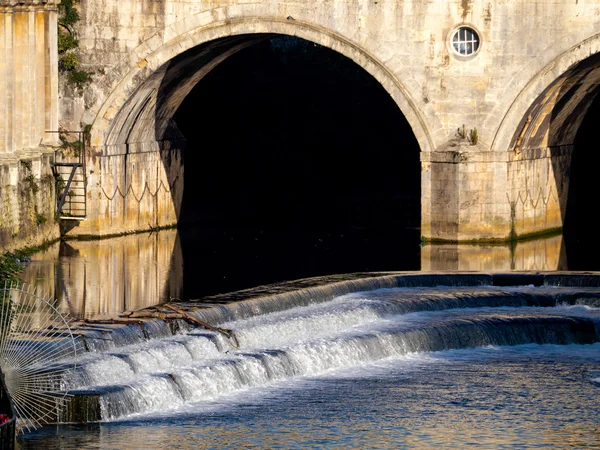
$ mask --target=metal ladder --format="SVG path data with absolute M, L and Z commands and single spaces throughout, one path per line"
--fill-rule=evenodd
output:
M 85 137 L 83 131 L 58 131 L 48 133 L 58 133 L 63 141 L 63 145 L 60 150 L 55 151 L 55 160 L 51 165 L 53 174 L 55 178 L 56 194 L 57 203 L 55 213 L 60 219 L 67 219 L 82 220 L 86 218 L 87 209 L 85 157 Z M 78 140 L 72 141 L 66 140 L 66 136 L 75 134 Z

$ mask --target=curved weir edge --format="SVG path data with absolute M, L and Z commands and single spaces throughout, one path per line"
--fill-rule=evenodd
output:
M 213 296 L 184 302 L 172 302 L 188 315 L 215 328 L 228 321 L 244 319 L 297 307 L 326 302 L 342 295 L 385 288 L 452 287 L 523 286 L 600 287 L 600 273 L 583 272 L 579 273 L 475 273 L 398 273 L 360 273 L 311 278 Z M 96 323 L 89 321 L 75 321 L 73 325 L 78 347 L 82 351 L 102 351 L 155 338 L 162 338 L 195 328 L 186 319 L 159 305 L 136 311 L 128 315 Z M 600 292 L 566 294 L 540 306 L 553 306 L 558 301 L 572 304 L 583 298 L 589 298 L 582 303 L 600 306 Z

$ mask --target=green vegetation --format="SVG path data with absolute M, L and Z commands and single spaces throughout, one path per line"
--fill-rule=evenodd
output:
M 59 72 L 66 75 L 68 82 L 81 90 L 91 81 L 91 73 L 80 69 L 80 63 L 77 51 L 79 44 L 74 31 L 74 25 L 81 19 L 76 8 L 76 3 L 80 0 L 61 0 L 59 4 L 58 35 Z
M 464 124 L 462 126 L 457 129 L 457 134 L 460 139 L 468 140 L 471 145 L 477 145 L 479 139 L 478 132 L 477 128 L 476 127 L 467 131 Z
M 23 170 L 23 178 L 22 191 L 25 196 L 30 213 L 31 221 L 39 227 L 47 223 L 47 217 L 39 211 L 38 203 L 36 197 L 40 191 L 40 186 L 35 176 L 32 171 L 32 162 L 28 160 L 23 160 L 21 163 Z M 51 185 L 53 183 L 54 177 L 50 175 L 41 178 L 41 182 Z
M 88 146 L 90 145 L 91 139 L 91 133 L 92 125 L 90 124 L 86 124 L 83 128 L 83 136 L 84 144 Z
M 470 132 L 470 141 L 472 145 L 477 145 L 479 137 L 478 134 L 477 128 L 473 128 Z
M 38 213 L 36 213 L 35 220 L 37 225 L 40 226 L 46 223 L 47 222 L 47 218 L 42 214 Z
M 59 133 L 59 138 L 61 142 L 60 151 L 61 155 L 71 157 L 79 158 L 81 154 L 84 147 L 84 143 L 81 139 L 77 139 L 73 141 L 69 141 L 67 138 L 67 132 Z
M 36 195 L 39 190 L 39 187 L 35 180 L 35 178 L 33 174 L 29 174 L 24 178 L 24 182 L 26 183 L 33 195 Z
M 5 253 L 4 255 L 0 255 L 0 287 L 4 287 L 5 283 L 16 282 L 20 282 L 19 274 L 21 270 L 21 266 L 19 262 L 19 258 L 13 253 Z
M 20 276 L 22 269 L 22 262 L 29 261 L 31 255 L 43 249 L 43 246 L 32 246 L 11 252 L 7 252 L 0 255 L 0 289 L 12 283 L 21 284 L 22 280 Z M 9 315 L 3 320 L 4 327 L 8 327 L 12 318 L 11 298 L 2 296 L 0 299 L 0 309 L 4 315 L 7 307 L 3 302 L 8 302 Z
M 44 249 L 46 246 L 30 246 L 11 252 L 7 252 L 1 255 L 0 256 L 0 287 L 3 287 L 5 283 L 9 283 L 11 282 L 18 283 L 22 282 L 20 275 L 22 268 L 21 262 L 29 261 L 31 255 Z
M 56 183 L 57 196 L 60 196 L 64 190 L 66 185 L 66 182 L 62 176 L 62 175 L 59 174 L 57 178 Z

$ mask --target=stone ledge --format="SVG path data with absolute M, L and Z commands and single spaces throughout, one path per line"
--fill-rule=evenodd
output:
M 20 150 L 16 152 L 12 153 L 0 153 L 0 165 L 9 164 L 15 164 L 20 161 L 30 159 L 40 158 L 43 156 L 50 154 L 54 154 L 55 149 L 51 147 L 39 147 L 37 148 Z
M 454 150 L 431 152 L 422 152 L 420 155 L 421 162 L 442 163 L 449 163 L 454 164 L 478 162 L 500 162 L 505 163 L 510 161 L 510 152 L 500 152 L 478 151 L 467 151 L 460 149 Z
M 574 145 L 566 145 L 562 146 L 555 146 L 526 149 L 522 149 L 518 152 L 509 152 L 511 161 L 534 160 L 568 155 L 572 153 L 574 149 Z
M 56 5 L 58 2 L 58 0 L 0 0 L 0 6 L 9 6 L 30 5 Z

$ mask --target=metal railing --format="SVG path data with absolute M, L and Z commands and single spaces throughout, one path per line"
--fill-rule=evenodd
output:
M 62 218 L 85 219 L 87 210 L 86 195 L 87 185 L 85 165 L 86 155 L 85 133 L 81 131 L 62 130 L 58 131 L 47 131 L 47 133 L 58 134 L 62 144 L 55 152 L 54 162 L 50 164 L 55 178 L 56 194 L 57 203 L 55 212 L 58 217 Z M 68 137 L 77 136 L 74 140 Z

